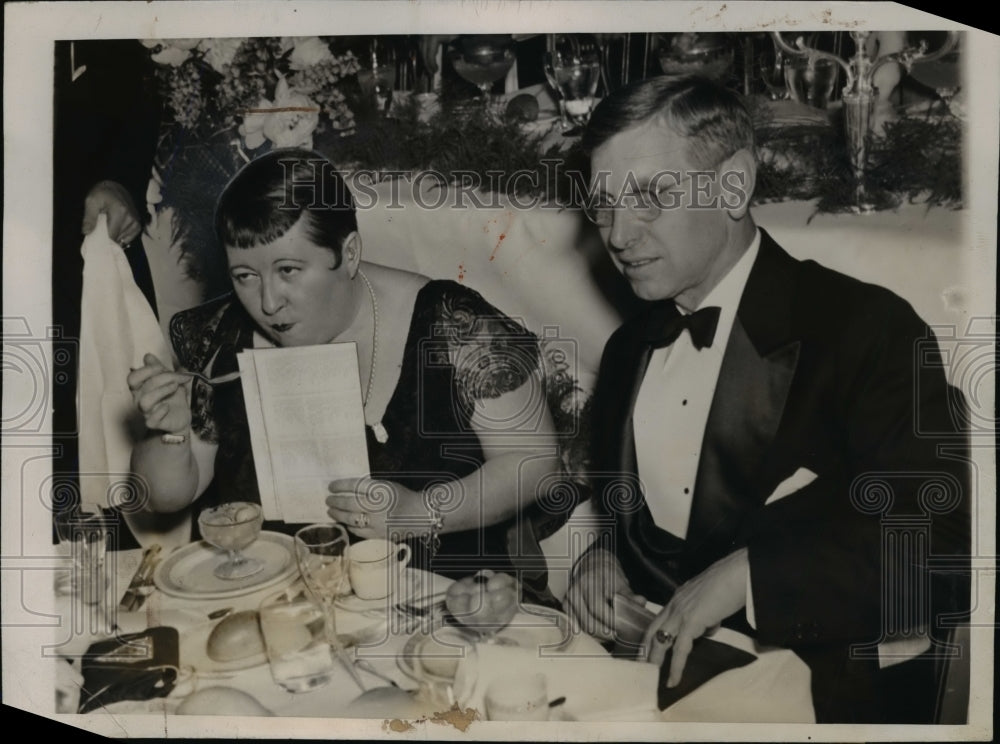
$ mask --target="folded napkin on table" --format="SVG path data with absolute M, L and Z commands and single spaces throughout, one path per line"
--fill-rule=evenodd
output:
M 679 684 L 672 688 L 666 687 L 673 652 L 668 650 L 660 671 L 658 698 L 658 708 L 664 710 L 715 677 L 727 671 L 744 666 L 756 660 L 755 655 L 721 642 L 715 641 L 709 638 L 702 637 L 695 640 L 687 661 Z
M 571 719 L 597 721 L 648 721 L 657 719 L 657 683 L 660 669 L 651 664 L 608 657 L 565 655 L 540 656 L 538 650 L 498 645 L 478 644 L 475 653 L 467 654 L 458 665 L 455 682 L 455 697 L 463 707 L 476 709 L 485 717 L 485 692 L 493 680 L 509 674 L 542 674 L 546 677 L 549 701 L 565 696 L 563 711 Z

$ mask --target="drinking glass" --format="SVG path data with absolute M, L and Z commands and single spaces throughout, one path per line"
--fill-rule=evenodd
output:
M 336 632 L 334 603 L 337 597 L 349 593 L 349 581 L 345 555 L 349 540 L 347 530 L 338 523 L 312 524 L 302 528 L 295 534 L 296 557 L 303 582 L 318 605 L 323 609 L 326 638 L 330 647 L 339 652 L 343 648 Z
M 513 37 L 496 35 L 469 35 L 460 37 L 450 49 L 449 56 L 456 73 L 465 80 L 478 86 L 484 106 L 488 107 L 490 103 L 490 90 L 495 82 L 505 77 L 516 60 Z
M 601 73 L 601 51 L 594 37 L 570 34 L 556 37 L 551 48 L 543 57 L 543 69 L 549 85 L 554 89 L 558 97 L 564 136 L 570 136 L 580 133 L 588 120 L 595 101 L 595 95 Z
M 335 666 L 325 627 L 324 610 L 298 584 L 291 588 L 265 599 L 259 608 L 260 623 L 272 676 L 275 682 L 287 691 L 295 693 L 311 690 L 329 683 L 334 676 Z
M 785 62 L 784 71 L 787 88 L 793 100 L 821 109 L 827 108 L 835 87 L 840 68 L 839 64 L 827 58 L 817 58 L 795 57 Z
M 362 92 L 368 100 L 372 101 L 377 115 L 384 116 L 389 112 L 392 103 L 397 74 L 397 67 L 395 43 L 392 38 L 374 37 L 370 43 L 363 68 L 357 73 L 358 82 Z
M 227 559 L 214 569 L 214 576 L 226 580 L 242 579 L 256 574 L 264 568 L 264 564 L 258 560 L 244 555 L 242 551 L 258 539 L 263 523 L 263 517 L 260 505 L 248 502 L 230 502 L 214 508 L 206 509 L 199 515 L 199 527 L 204 540 L 215 547 L 227 552 Z
M 83 504 L 74 506 L 55 514 L 55 523 L 60 542 L 69 543 L 72 560 L 70 580 L 70 591 L 87 605 L 97 604 L 104 598 L 107 585 L 107 574 L 105 567 L 108 537 L 108 523 L 98 505 Z
M 770 100 L 784 100 L 790 97 L 787 85 L 784 69 L 785 62 L 783 54 L 780 49 L 774 48 L 773 54 L 763 53 L 757 58 L 762 82 Z

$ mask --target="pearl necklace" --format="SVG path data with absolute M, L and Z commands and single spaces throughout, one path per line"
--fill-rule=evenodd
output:
M 363 407 L 367 406 L 374 382 L 377 357 L 378 333 L 378 307 L 376 295 L 371 283 L 363 271 L 359 269 L 358 272 L 367 287 L 371 299 L 373 314 L 373 327 L 371 361 L 367 384 L 363 399 Z M 377 441 L 384 444 L 388 439 L 388 435 L 382 423 L 379 421 L 371 426 Z

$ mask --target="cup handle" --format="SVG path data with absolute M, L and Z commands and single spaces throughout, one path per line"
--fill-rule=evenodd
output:
M 411 547 L 407 544 L 403 543 L 398 545 L 396 553 L 399 563 L 404 566 L 409 563 L 411 556 Z M 402 557 L 398 557 L 401 555 L 402 553 Z

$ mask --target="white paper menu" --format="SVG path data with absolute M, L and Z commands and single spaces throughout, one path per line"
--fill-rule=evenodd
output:
M 294 522 L 329 522 L 325 499 L 330 481 L 336 478 L 367 476 L 369 472 L 365 427 L 356 348 L 354 342 L 298 347 L 248 349 L 237 355 L 264 519 Z

